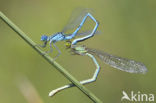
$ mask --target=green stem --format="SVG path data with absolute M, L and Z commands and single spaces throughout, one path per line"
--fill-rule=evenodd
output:
M 76 86 L 85 94 L 94 102 L 97 103 L 102 103 L 102 101 L 101 101 L 91 92 L 87 89 L 81 84 L 80 84 L 78 80 L 77 80 L 70 74 L 59 64 L 55 61 L 47 54 L 45 54 L 45 52 L 38 48 L 37 44 L 30 39 L 24 32 L 20 29 L 10 20 L 1 12 L 0 13 L 0 18 L 7 24 L 8 24 L 9 27 L 14 31 L 25 41 L 33 48 L 45 59 L 60 72 L 70 81 Z

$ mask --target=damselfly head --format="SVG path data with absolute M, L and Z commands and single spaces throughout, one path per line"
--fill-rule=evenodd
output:
M 71 41 L 69 39 L 68 42 L 67 40 L 65 44 L 66 48 L 67 49 L 71 48 Z
M 43 35 L 41 37 L 41 41 L 47 41 L 48 37 L 49 36 Z

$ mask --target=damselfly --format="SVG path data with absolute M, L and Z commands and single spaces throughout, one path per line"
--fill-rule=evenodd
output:
M 70 48 L 72 53 L 79 55 L 85 56 L 85 55 L 91 58 L 93 61 L 96 67 L 95 73 L 94 74 L 92 78 L 85 80 L 79 82 L 82 84 L 86 84 L 96 81 L 98 75 L 100 70 L 100 66 L 97 61 L 95 57 L 93 56 L 96 56 L 105 63 L 109 65 L 114 68 L 127 72 L 132 73 L 141 73 L 143 74 L 147 72 L 147 69 L 143 63 L 132 60 L 111 55 L 105 52 L 94 49 L 88 48 L 86 46 L 82 45 L 70 45 L 70 43 L 69 43 L 65 46 L 68 46 Z M 73 87 L 74 86 L 73 84 L 69 84 L 64 86 L 63 86 L 54 90 L 49 93 L 49 96 L 52 96 L 58 92 L 67 88 Z
M 83 41 L 93 36 L 95 35 L 93 34 L 95 34 L 99 24 L 97 20 L 92 16 L 92 14 L 86 11 L 81 11 L 84 13 L 80 13 L 84 15 L 80 15 L 80 19 L 81 17 L 82 19 L 78 26 L 74 32 L 70 34 L 65 34 L 65 31 L 71 27 L 73 28 L 73 27 L 77 26 L 76 24 L 69 26 L 70 25 L 65 26 L 65 28 L 61 31 L 63 32 L 58 32 L 54 34 L 49 36 L 45 35 L 42 35 L 41 37 L 41 41 L 45 42 L 43 43 L 45 44 L 39 47 L 44 47 L 42 48 L 46 47 L 47 43 L 49 42 L 50 47 L 50 51 L 46 52 L 48 53 L 52 52 L 52 45 L 57 49 L 58 53 L 56 57 L 54 58 L 57 58 L 61 53 L 61 52 L 57 46 L 55 44 L 56 42 L 61 41 L 70 40 L 74 38 L 75 36 L 80 35 L 86 35 L 83 37 L 75 39 L 72 41 L 72 45 L 78 44 L 76 43 L 82 41 Z M 87 18 L 88 17 L 95 22 L 95 25 L 92 31 L 87 33 L 89 34 L 87 36 L 86 33 L 79 33 L 78 35 L 78 31 L 81 29 L 85 22 Z

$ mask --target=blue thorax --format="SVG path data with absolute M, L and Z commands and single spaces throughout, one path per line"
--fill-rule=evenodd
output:
M 65 35 L 61 32 L 59 32 L 50 36 L 42 35 L 41 40 L 42 41 L 46 41 L 55 42 L 60 41 L 65 39 Z

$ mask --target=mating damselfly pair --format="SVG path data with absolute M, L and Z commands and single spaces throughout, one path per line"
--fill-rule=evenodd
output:
M 141 73 L 143 74 L 147 72 L 147 69 L 143 63 L 128 59 L 119 57 L 118 56 L 114 56 L 104 52 L 96 50 L 97 49 L 91 49 L 83 45 L 79 45 L 76 43 L 81 42 L 94 36 L 94 35 L 97 31 L 98 25 L 99 27 L 99 22 L 94 18 L 90 12 L 86 11 L 82 11 L 82 12 L 79 17 L 83 18 L 76 23 L 77 24 L 72 24 L 72 27 L 70 22 L 67 26 L 64 27 L 66 28 L 61 31 L 63 32 L 59 32 L 55 34 L 49 36 L 45 35 L 42 35 L 41 39 L 44 43 L 45 44 L 40 47 L 46 47 L 47 43 L 49 42 L 50 47 L 50 51 L 48 51 L 48 53 L 52 52 L 52 45 L 55 47 L 58 52 L 58 55 L 54 58 L 56 59 L 61 53 L 61 52 L 57 46 L 55 44 L 56 42 L 61 41 L 70 41 L 74 38 L 74 40 L 71 42 L 67 42 L 67 44 L 66 46 L 74 53 L 78 55 L 86 56 L 90 57 L 93 61 L 96 67 L 96 70 L 92 78 L 85 80 L 79 82 L 82 84 L 87 84 L 95 81 L 96 80 L 100 70 L 100 66 L 94 56 L 96 56 L 100 58 L 103 62 L 115 68 L 126 72 L 133 73 Z M 88 32 L 83 33 L 79 33 L 79 31 L 87 20 L 87 18 L 91 18 L 89 19 L 95 22 L 95 25 L 93 29 Z M 54 90 L 49 93 L 49 96 L 52 96 L 58 92 L 67 88 L 73 87 L 75 85 L 73 84 L 69 84 L 64 86 L 63 86 Z M 67 29 L 75 28 L 76 26 L 76 28 L 73 33 L 67 34 L 64 31 Z M 75 39 L 75 37 L 79 36 L 81 34 L 83 37 Z M 82 13 L 83 15 L 81 15 Z M 76 19 L 75 21 L 77 21 Z

